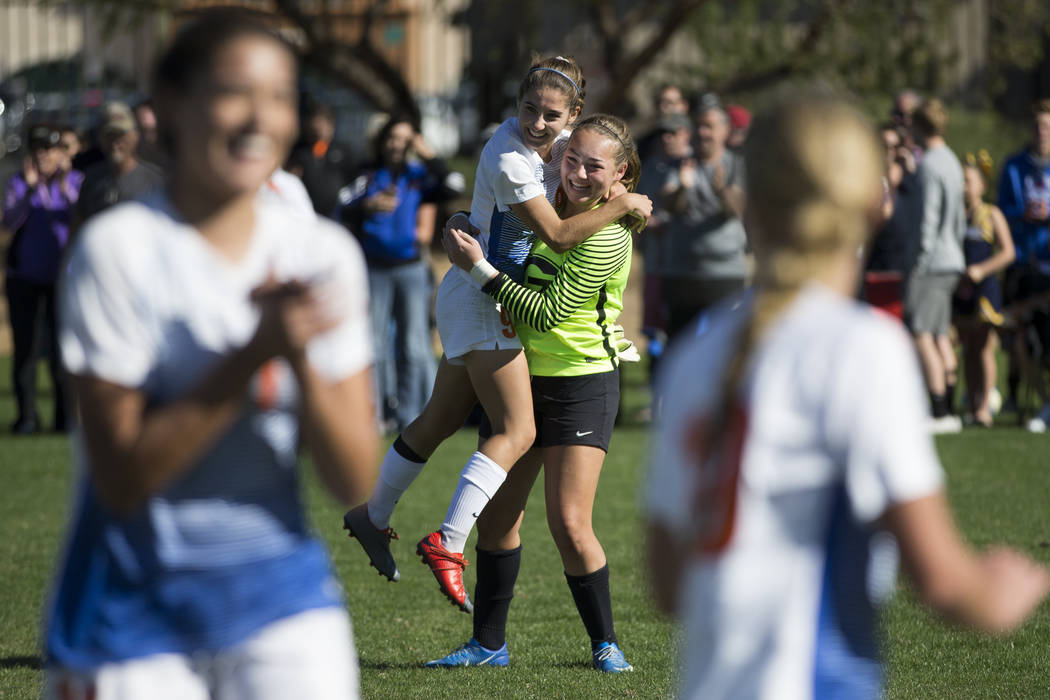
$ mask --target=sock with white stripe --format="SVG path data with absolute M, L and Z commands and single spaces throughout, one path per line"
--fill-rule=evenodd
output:
M 367 508 L 369 519 L 378 529 L 383 530 L 387 528 L 394 509 L 401 496 L 411 485 L 425 465 L 426 460 L 417 454 L 398 436 L 384 458 L 379 470 L 379 477 L 368 501 Z
M 467 462 L 462 471 L 444 522 L 441 527 L 442 545 L 451 552 L 462 553 L 469 535 L 480 513 L 495 494 L 506 478 L 507 472 L 495 462 L 481 452 L 475 452 Z

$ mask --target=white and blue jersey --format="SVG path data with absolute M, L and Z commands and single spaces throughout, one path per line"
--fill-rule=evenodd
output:
M 560 181 L 560 163 L 571 132 L 563 131 L 554 142 L 550 159 L 546 162 L 522 141 L 519 120 L 515 117 L 504 121 L 483 148 L 477 168 L 471 206 L 471 223 L 480 230 L 479 240 L 488 260 L 499 270 L 518 282 L 522 281 L 524 263 L 537 236 L 510 209 L 510 205 L 521 203 L 542 195 L 553 204 Z
M 814 283 L 771 325 L 751 356 L 732 417 L 725 424 L 713 419 L 721 410 L 726 368 L 752 304 L 747 298 L 733 311 L 733 300 L 711 313 L 705 330 L 679 348 L 663 367 L 663 416 L 654 443 L 646 503 L 649 518 L 692 546 L 688 561 L 683 563 L 678 615 L 687 632 L 682 655 L 683 698 L 740 699 L 880 698 L 884 681 L 877 640 L 877 608 L 895 584 L 897 558 L 894 540 L 877 525 L 888 508 L 937 493 L 943 475 L 926 427 L 926 399 L 911 343 L 898 325 Z
M 262 367 L 253 380 L 241 413 L 197 463 L 126 518 L 109 512 L 97 499 L 81 434 L 73 438 L 79 476 L 72 525 L 54 594 L 45 642 L 48 663 L 67 668 L 88 668 L 152 654 L 223 650 L 246 639 L 269 623 L 312 609 L 344 604 L 324 546 L 309 533 L 300 501 L 297 471 L 298 389 L 288 365 L 274 360 Z M 238 262 L 225 260 L 200 234 L 177 218 L 164 198 L 120 205 L 90 221 L 75 244 L 61 290 L 61 350 L 68 371 L 143 392 L 149 406 L 164 405 L 189 391 L 224 355 L 248 342 L 259 321 L 249 292 L 269 277 L 309 280 L 320 284 L 342 323 L 309 345 L 308 360 L 322 377 L 335 382 L 359 373 L 371 363 L 366 277 L 360 248 L 343 229 L 326 220 L 304 221 L 285 206 L 259 201 L 251 246 Z

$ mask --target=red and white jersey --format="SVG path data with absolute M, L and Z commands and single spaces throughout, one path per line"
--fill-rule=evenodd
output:
M 883 684 L 877 644 L 876 605 L 889 594 L 895 581 L 897 557 L 893 538 L 877 529 L 877 521 L 891 506 L 935 494 L 942 486 L 942 472 L 927 428 L 927 402 L 911 342 L 900 326 L 818 284 L 811 284 L 767 329 L 749 359 L 730 420 L 720 422 L 727 367 L 752 308 L 749 295 L 734 308 L 723 306 L 701 321 L 696 338 L 685 340 L 664 367 L 662 421 L 655 436 L 647 496 L 648 517 L 693 547 L 683 567 L 678 614 L 685 627 L 682 698 L 879 698 Z

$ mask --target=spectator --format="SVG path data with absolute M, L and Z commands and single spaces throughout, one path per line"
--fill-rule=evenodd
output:
M 385 402 L 400 431 L 421 413 L 432 388 L 436 366 L 430 335 L 431 278 L 426 253 L 435 229 L 437 203 L 460 193 L 446 183 L 457 182 L 421 135 L 411 118 L 402 115 L 389 118 L 374 139 L 375 161 L 340 195 L 347 200 L 341 211 L 341 219 L 361 241 L 368 264 L 378 395 Z M 392 318 L 396 347 L 389 351 Z
M 992 163 L 987 151 L 982 150 L 976 155 L 968 153 L 964 170 L 964 191 L 967 221 L 966 235 L 964 240 L 965 272 L 957 290 L 955 301 L 957 324 L 964 350 L 964 368 L 970 417 L 975 425 L 990 427 L 993 421 L 989 400 L 995 388 L 997 373 L 995 352 L 998 337 L 994 330 L 1002 324 L 1002 296 L 998 274 L 1014 260 L 1015 253 L 1008 226 L 999 208 L 982 200 L 986 187 L 985 179 L 991 172 Z
M 733 104 L 728 106 L 726 110 L 730 124 L 730 132 L 727 141 L 727 147 L 738 150 L 743 147 L 746 140 L 751 121 L 751 113 L 741 105 Z
M 666 235 L 672 216 L 664 204 L 665 197 L 673 192 L 672 176 L 678 172 L 682 162 L 693 157 L 691 141 L 692 123 L 685 114 L 670 114 L 661 118 L 657 125 L 659 136 L 658 149 L 643 163 L 637 191 L 648 196 L 654 202 L 653 214 L 641 239 L 643 249 L 645 273 L 643 295 L 643 332 L 649 340 L 650 378 L 654 374 L 667 339 L 667 319 L 661 292 L 661 272 L 667 266 Z
M 76 210 L 76 218 L 78 225 L 97 213 L 119 202 L 136 200 L 163 186 L 163 174 L 155 165 L 140 161 L 136 152 L 140 142 L 138 127 L 130 109 L 124 103 L 110 102 L 105 106 L 103 120 L 98 129 L 99 144 L 105 159 L 87 170 Z
M 59 146 L 62 155 L 60 168 L 64 173 L 74 169 L 73 162 L 82 149 L 82 141 L 77 130 L 71 126 L 65 126 L 60 129 L 60 142 Z
M 656 93 L 655 106 L 655 127 L 643 136 L 638 142 L 638 150 L 643 163 L 659 151 L 663 130 L 661 126 L 661 120 L 672 115 L 688 115 L 689 109 L 689 104 L 680 87 L 673 84 L 667 83 L 660 86 Z
M 743 159 L 725 147 L 729 132 L 728 116 L 717 98 L 708 95 L 701 103 L 697 117 L 697 157 L 683 160 L 677 171 L 671 172 L 667 185 L 666 205 L 672 214 L 667 226 L 666 265 L 663 270 L 661 288 L 668 312 L 668 333 L 671 340 L 699 313 L 744 287 L 747 274 L 746 246 L 747 241 L 741 217 L 745 206 Z
M 1007 270 L 1004 293 L 1007 303 L 1021 302 L 1050 290 L 1050 98 L 1037 101 L 1033 108 L 1032 141 L 1027 147 L 1007 160 L 1002 171 L 998 197 L 999 205 L 1010 227 L 1016 250 L 1016 263 Z M 1008 402 L 1016 405 L 1020 369 L 1019 364 L 1027 364 L 1028 352 L 1023 335 L 1017 334 L 1013 345 L 1014 353 L 1010 374 Z M 1050 339 L 1050 316 L 1036 309 L 1029 321 L 1041 337 Z M 1042 433 L 1050 421 L 1050 402 L 1029 424 L 1029 429 Z M 1041 387 L 1040 374 L 1036 372 L 1028 376 L 1038 391 Z
M 955 432 L 961 429 L 961 420 L 952 413 L 957 370 L 955 354 L 948 335 L 951 318 L 951 299 L 965 266 L 962 242 L 966 230 L 962 166 L 943 138 L 949 117 L 945 107 L 937 98 L 926 101 L 914 114 L 912 127 L 916 142 L 925 149 L 917 170 L 918 194 L 921 207 L 915 230 L 919 237 L 919 253 L 909 277 L 905 301 L 905 319 L 915 339 L 932 405 L 931 429 L 935 432 Z
M 869 303 L 899 318 L 903 312 L 903 299 L 906 276 L 914 265 L 918 254 L 918 239 L 914 230 L 918 215 L 917 185 L 914 173 L 908 171 L 907 161 L 914 163 L 910 150 L 906 147 L 900 128 L 890 122 L 882 125 L 879 132 L 884 149 L 885 163 L 885 174 L 884 178 L 885 196 L 880 214 L 881 224 L 869 243 L 864 281 L 864 296 Z
M 304 121 L 304 138 L 292 152 L 286 169 L 302 179 L 317 213 L 331 218 L 339 206 L 339 191 L 352 182 L 356 175 L 356 163 L 348 145 L 335 141 L 335 119 L 332 110 L 326 105 L 316 103 L 309 106 Z
M 139 139 L 137 155 L 140 161 L 148 162 L 163 171 L 167 169 L 168 159 L 158 139 L 157 118 L 150 100 L 145 100 L 134 107 L 134 116 L 138 131 Z
M 62 170 L 61 165 L 67 160 L 61 149 L 61 131 L 46 125 L 36 125 L 29 130 L 27 137 L 29 155 L 25 158 L 22 171 L 11 176 L 5 191 L 2 224 L 15 234 L 7 253 L 5 286 L 14 348 L 12 379 L 17 406 L 17 418 L 12 427 L 13 433 L 21 435 L 34 433 L 41 427 L 35 404 L 37 360 L 43 343 L 43 352 L 48 362 L 54 397 L 54 431 L 65 431 L 66 422 L 64 382 L 56 346 L 55 286 L 61 258 L 69 236 L 71 211 L 77 200 L 84 176 L 77 170 Z
M 914 156 L 905 162 L 906 170 L 910 173 L 915 173 L 918 158 L 922 156 L 921 144 L 916 144 L 912 129 L 913 115 L 922 102 L 921 96 L 913 89 L 905 88 L 896 95 L 890 114 L 891 121 L 897 126 L 900 131 L 903 141 L 902 146 Z

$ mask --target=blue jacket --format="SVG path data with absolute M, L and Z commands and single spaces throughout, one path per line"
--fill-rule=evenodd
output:
M 1045 198 L 1050 204 L 1050 166 L 1041 169 L 1026 149 L 1009 158 L 1004 165 L 999 185 L 998 204 L 1009 224 L 1017 253 L 1016 259 L 1018 264 L 1042 262 L 1050 262 L 1050 226 L 1047 222 L 1035 223 L 1023 219 L 1027 203 L 1035 197 Z
M 444 198 L 445 182 L 448 172 L 443 163 L 436 159 L 427 163 L 409 162 L 396 174 L 384 166 L 375 166 L 364 171 L 340 196 L 341 212 L 336 218 L 343 221 L 359 239 L 369 265 L 395 265 L 419 259 L 420 253 L 416 231 L 417 214 L 421 204 L 439 201 Z M 391 191 L 398 199 L 398 206 L 391 212 L 366 211 L 364 204 L 368 198 L 383 191 Z

